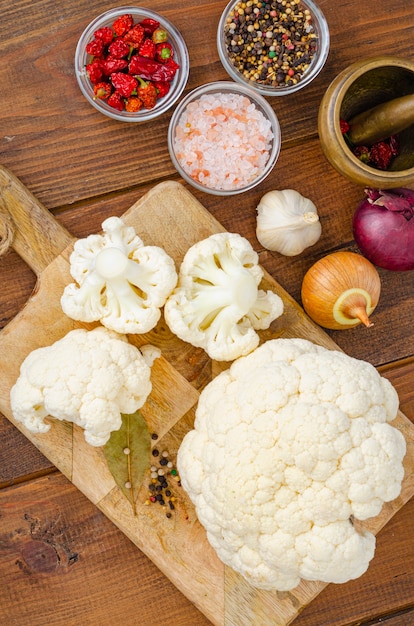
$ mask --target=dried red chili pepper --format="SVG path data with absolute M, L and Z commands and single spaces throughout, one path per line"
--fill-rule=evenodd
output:
M 143 18 L 145 19 L 141 20 L 140 25 L 144 28 L 146 35 L 152 35 L 153 32 L 160 26 L 159 22 L 153 19 L 149 18 Z
M 168 34 L 166 30 L 162 27 L 158 27 L 153 31 L 152 35 L 152 39 L 156 44 L 166 42 L 168 38 Z
M 138 78 L 139 84 L 137 91 L 138 97 L 142 100 L 143 104 L 146 109 L 151 109 L 155 106 L 157 99 L 157 91 L 153 83 L 144 81 L 142 78 Z
M 116 91 L 117 91 L 125 98 L 130 97 L 136 90 L 138 86 L 138 82 L 133 76 L 120 72 L 116 72 L 111 75 L 110 79 Z
M 113 22 L 112 27 L 117 36 L 122 36 L 130 30 L 133 26 L 133 19 L 132 15 L 128 14 L 124 14 L 118 18 Z
M 131 46 L 136 49 L 141 45 L 144 40 L 145 36 L 145 30 L 140 24 L 136 24 L 124 35 L 123 40 Z
M 342 119 L 340 119 L 340 129 L 348 146 L 354 155 L 362 162 L 378 169 L 382 170 L 386 170 L 389 168 L 394 157 L 400 153 L 399 137 L 397 135 L 393 135 L 383 141 L 378 142 L 369 147 L 365 145 L 354 145 L 350 140 L 347 133 L 350 129 L 349 123 Z
M 106 100 L 111 96 L 112 90 L 110 84 L 106 82 L 101 82 L 94 85 L 94 96 L 99 99 Z
M 392 154 L 391 147 L 384 140 L 375 144 L 371 147 L 370 154 L 370 160 L 377 169 L 383 170 L 387 170 L 391 162 L 393 156 Z
M 97 40 L 94 39 L 88 43 L 86 47 L 86 52 L 92 56 L 101 57 L 103 54 L 105 47 L 103 41 L 99 39 Z
M 172 58 L 174 53 L 171 44 L 167 41 L 168 33 L 157 20 L 146 18 L 138 23 L 134 24 L 132 15 L 126 13 L 113 22 L 112 27 L 103 27 L 95 31 L 94 37 L 87 46 L 87 51 L 94 58 L 86 67 L 86 71 L 92 85 L 96 87 L 94 96 L 98 99 L 105 99 L 109 105 L 118 110 L 137 111 L 142 107 L 153 108 L 157 99 L 166 95 L 170 88 L 170 83 L 180 66 Z M 142 100 L 136 95 L 139 87 Z M 142 82 L 140 87 L 137 78 Z
M 161 62 L 165 62 L 169 59 L 173 57 L 173 49 L 170 43 L 168 42 L 162 42 L 164 43 L 157 44 L 156 47 L 156 52 L 155 57 L 157 60 Z
M 174 76 L 177 70 L 178 70 L 180 66 L 170 57 L 164 64 L 164 66 L 168 69 L 171 74 L 172 72 Z
M 117 39 L 112 42 L 109 46 L 108 50 L 109 54 L 112 58 L 118 59 L 122 59 L 124 57 L 128 56 L 130 49 L 130 45 L 121 39 Z
M 96 57 L 91 63 L 86 65 L 86 71 L 91 82 L 93 84 L 100 82 L 104 74 L 102 66 L 102 59 Z
M 138 55 L 144 57 L 151 59 L 154 59 L 156 54 L 156 45 L 152 40 L 147 38 L 139 48 L 138 51 Z
M 109 27 L 101 27 L 94 32 L 94 39 L 98 39 L 103 41 L 104 45 L 108 45 L 112 42 L 113 38 L 113 32 L 111 28 Z
M 170 88 L 170 82 L 166 81 L 157 81 L 159 82 L 154 82 L 154 85 L 157 91 L 157 97 L 160 98 L 164 96 L 169 92 Z
M 143 108 L 143 103 L 141 99 L 135 96 L 131 96 L 126 100 L 125 105 L 125 110 L 129 112 L 137 112 Z
M 344 134 L 348 132 L 350 128 L 348 122 L 342 119 L 340 121 L 340 129 L 342 134 Z
M 114 91 L 108 99 L 107 102 L 108 105 L 117 110 L 122 111 L 124 110 L 124 100 L 119 92 L 115 91 Z
M 354 155 L 362 162 L 365 163 L 369 163 L 370 159 L 370 152 L 367 146 L 356 146 L 353 150 Z
M 158 81 L 163 82 L 172 80 L 179 66 L 171 59 L 164 63 L 138 56 L 133 56 L 129 64 L 129 73 L 133 75 L 137 75 L 146 80 Z
M 128 61 L 125 59 L 114 59 L 109 57 L 106 59 L 101 61 L 101 65 L 103 73 L 107 76 L 110 76 L 112 73 L 122 71 L 128 67 Z

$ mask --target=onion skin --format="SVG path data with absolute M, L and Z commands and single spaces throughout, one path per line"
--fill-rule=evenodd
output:
M 303 280 L 301 294 L 303 307 L 310 318 L 319 325 L 325 328 L 335 330 L 345 330 L 363 323 L 367 328 L 373 325 L 369 318 L 378 303 L 381 289 L 381 282 L 377 271 L 370 261 L 359 254 L 346 251 L 341 251 L 327 255 L 315 263 L 306 273 Z
M 398 188 L 386 191 L 366 189 L 367 198 L 360 202 L 353 216 L 352 227 L 355 241 L 362 254 L 376 266 L 392 271 L 408 271 L 414 269 L 414 190 Z

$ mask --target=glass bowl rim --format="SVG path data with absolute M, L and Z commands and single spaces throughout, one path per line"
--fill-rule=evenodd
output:
M 113 119 L 126 122 L 143 122 L 157 118 L 171 108 L 181 95 L 188 81 L 190 63 L 187 46 L 183 37 L 178 29 L 170 20 L 159 13 L 145 7 L 126 5 L 108 10 L 95 17 L 84 29 L 78 40 L 75 53 L 75 73 L 80 90 L 88 102 L 101 113 Z M 144 110 L 134 113 L 129 113 L 125 111 L 120 111 L 108 106 L 104 101 L 93 99 L 93 92 L 90 87 L 91 83 L 86 75 L 85 62 L 88 56 L 86 52 L 86 45 L 91 39 L 96 29 L 126 13 L 147 17 L 159 21 L 161 25 L 165 27 L 173 40 L 174 51 L 180 58 L 180 69 L 177 73 L 176 83 L 172 84 L 169 93 L 152 109 Z
M 216 42 L 220 60 L 225 70 L 232 79 L 241 84 L 250 85 L 253 90 L 262 95 L 270 97 L 279 97 L 295 93 L 308 85 L 316 78 L 323 68 L 329 55 L 330 45 L 330 33 L 328 23 L 324 14 L 318 5 L 312 0 L 300 0 L 303 5 L 311 11 L 313 17 L 316 22 L 316 28 L 320 44 L 315 58 L 301 80 L 295 85 L 283 87 L 273 87 L 260 84 L 244 78 L 228 59 L 228 55 L 225 49 L 224 32 L 224 27 L 230 11 L 240 0 L 230 0 L 221 15 L 218 26 Z
M 204 84 L 197 87 L 185 95 L 173 112 L 168 129 L 168 147 L 171 159 L 177 171 L 183 179 L 198 190 L 214 195 L 225 196 L 229 196 L 234 195 L 248 191 L 260 184 L 271 172 L 279 156 L 281 148 L 281 130 L 278 118 L 275 112 L 269 103 L 259 94 L 251 89 L 246 85 L 230 81 L 216 81 Z M 261 174 L 249 184 L 240 188 L 227 190 L 208 187 L 191 178 L 191 176 L 184 171 L 175 154 L 174 145 L 174 131 L 177 123 L 181 115 L 189 103 L 206 93 L 219 92 L 223 90 L 229 93 L 236 92 L 246 96 L 261 109 L 264 114 L 271 124 L 273 134 L 272 145 L 268 160 Z

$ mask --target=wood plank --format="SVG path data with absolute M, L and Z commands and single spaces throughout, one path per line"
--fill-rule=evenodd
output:
M 49 476 L 0 492 L 0 583 L 0 624 L 29 623 L 33 626 L 43 626 L 47 622 L 57 626 L 70 623 L 95 626 L 97 618 L 101 626 L 112 626 L 114 615 L 127 626 L 136 626 L 136 615 L 140 617 L 139 626 L 155 626 L 157 618 L 175 626 L 207 626 L 211 624 L 165 577 L 147 557 L 138 549 L 59 472 Z M 402 508 L 379 534 L 379 542 L 372 566 L 365 575 L 356 581 L 340 585 L 330 585 L 295 619 L 294 626 L 313 626 L 321 624 L 332 626 L 349 626 L 352 615 L 363 626 L 371 626 L 371 620 L 365 625 L 366 616 L 381 615 L 383 623 L 401 626 L 411 623 L 403 620 L 412 613 L 403 613 L 393 618 L 387 617 L 412 601 L 411 593 L 414 583 L 414 545 L 411 539 L 414 515 L 414 499 Z M 391 543 L 397 546 L 391 555 L 387 546 Z M 88 593 L 83 593 L 86 580 Z M 69 609 L 72 621 L 68 622 Z M 101 602 L 106 597 L 110 602 Z
M 306 150 L 301 146 L 293 146 L 282 151 L 277 167 L 261 187 L 252 193 L 225 200 L 191 189 L 191 192 L 226 229 L 230 229 L 248 238 L 259 253 L 261 264 L 300 305 L 300 290 L 302 279 L 307 269 L 324 254 L 340 249 L 357 250 L 353 238 L 351 225 L 353 212 L 364 195 L 361 189 L 344 180 L 336 171 L 327 167 L 320 149 L 319 143 L 316 139 L 306 143 Z M 386 364 L 414 354 L 414 336 L 412 332 L 412 300 L 414 296 L 414 283 L 410 272 L 391 272 L 379 269 L 382 286 L 382 293 L 379 304 L 372 317 L 375 326 L 367 330 L 361 326 L 343 331 L 327 331 L 328 335 L 348 354 L 367 360 L 376 366 Z M 297 257 L 287 257 L 264 250 L 259 244 L 255 236 L 256 208 L 262 195 L 273 188 L 285 188 L 292 187 L 313 200 L 318 208 L 322 226 L 322 235 L 319 242 Z M 147 185 L 141 188 L 80 204 L 76 207 L 62 209 L 56 212 L 57 221 L 77 237 L 100 231 L 102 220 L 111 215 L 120 215 L 149 190 L 152 185 Z M 5 281 L 20 292 L 24 285 L 28 298 L 33 288 L 33 275 L 24 268 L 24 264 L 12 256 L 0 260 L 0 268 Z M 14 306 L 9 298 L 0 299 L 0 317 L 7 321 L 20 310 L 22 299 L 21 294 Z M 292 170 L 292 163 L 302 162 L 303 176 Z M 314 172 L 311 178 L 305 174 L 309 171 Z
M 111 626 L 115 624 L 149 626 L 166 622 L 175 626 L 208 626 L 212 623 L 195 608 L 140 550 L 122 533 L 76 488 L 63 475 L 57 473 L 14 488 L 0 490 L 0 624 L 42 626 L 48 623 L 57 626 L 77 625 L 88 626 Z
M 208 544 L 189 501 L 183 493 L 184 508 L 177 513 L 178 521 L 173 533 L 167 531 L 166 520 L 144 506 L 138 508 L 137 515 L 133 516 L 129 504 L 116 488 L 103 460 L 101 449 L 90 452 L 76 428 L 64 423 L 55 423 L 47 435 L 33 435 L 20 425 L 19 429 L 141 549 L 145 552 L 185 595 L 191 599 L 214 624 L 233 623 L 234 611 L 239 612 L 240 600 L 244 599 L 244 617 L 238 617 L 240 624 L 250 624 L 252 615 L 259 615 L 264 624 L 274 624 L 275 618 L 282 624 L 288 624 L 310 600 L 324 588 L 324 584 L 303 582 L 290 594 L 274 594 L 253 589 L 240 577 L 223 567 Z M 0 409 L 13 422 L 7 393 L 17 376 L 19 364 L 27 353 L 36 346 L 49 344 L 75 326 L 59 310 L 60 295 L 64 286 L 70 279 L 68 272 L 69 249 L 65 249 L 39 276 L 39 288 L 24 309 L 0 334 L 1 353 L 13 353 L 13 357 L 7 365 L 0 385 Z M 153 188 L 124 214 L 125 222 L 135 227 L 145 242 L 162 245 L 178 264 L 187 248 L 201 238 L 224 229 L 183 186 L 169 181 Z M 149 404 L 155 415 L 164 404 L 168 405 L 169 431 L 164 438 L 169 438 L 175 452 L 184 433 L 191 427 L 193 410 L 197 400 L 196 389 L 200 389 L 214 372 L 204 356 L 204 364 L 194 377 L 192 360 L 187 357 L 192 352 L 198 355 L 204 351 L 195 351 L 175 337 L 162 325 L 144 337 L 135 339 L 141 343 L 161 341 L 164 356 L 160 359 L 161 377 L 169 380 L 172 385 L 182 384 L 184 391 L 179 396 L 188 403 L 176 407 L 156 383 Z M 309 320 L 297 304 L 267 273 L 262 286 L 275 290 L 284 299 L 285 313 L 268 331 L 262 333 L 262 340 L 283 333 L 284 336 L 302 336 L 333 349 L 336 345 L 323 331 Z M 414 492 L 414 429 L 406 417 L 400 413 L 394 424 L 404 431 L 408 445 L 406 461 L 406 476 L 401 496 L 386 506 L 380 516 L 368 525 L 376 533 L 403 505 Z M 36 243 L 42 238 L 41 221 L 33 237 Z M 168 359 L 183 353 L 187 355 L 183 360 L 177 359 L 169 367 Z M 43 243 L 46 248 L 49 244 L 46 236 Z
M 0 127 L 3 146 L 2 163 L 13 171 L 26 184 L 32 183 L 31 191 L 49 208 L 71 205 L 81 200 L 148 182 L 154 182 L 175 174 L 167 149 L 167 127 L 171 116 L 168 112 L 155 124 L 123 124 L 105 117 L 88 105 L 79 89 L 74 74 L 74 54 L 77 41 L 84 27 L 105 9 L 99 1 L 77 2 L 75 11 L 72 0 L 62 0 L 58 6 L 51 0 L 31 4 L 29 9 L 25 0 L 18 0 L 12 3 L 3 2 L 0 29 L 3 62 L 0 71 L 1 83 L 9 86 L 2 95 L 2 115 Z M 395 0 L 391 13 L 387 4 L 366 0 L 358 9 L 358 20 L 354 15 L 354 3 L 348 0 L 339 4 L 323 3 L 323 7 L 331 32 L 331 50 L 326 66 L 314 82 L 300 94 L 285 98 L 276 98 L 271 102 L 281 122 L 283 142 L 296 143 L 305 137 L 317 137 L 317 105 L 326 89 L 337 73 L 355 60 L 355 47 L 349 44 L 350 31 L 359 51 L 371 56 L 391 50 L 389 42 L 398 41 L 398 55 L 411 57 L 413 15 L 410 4 L 403 0 Z M 216 28 L 225 3 L 177 0 L 171 8 L 161 0 L 152 0 L 151 8 L 170 18 L 183 34 L 190 52 L 190 75 L 186 91 L 204 83 L 229 78 L 220 64 L 216 46 Z M 99 167 L 100 158 L 105 157 L 105 168 Z M 24 64 L 19 52 L 24 47 Z M 139 167 L 134 156 L 139 153 Z
M 34 476 L 44 474 L 48 472 L 54 471 L 54 466 L 30 441 L 2 415 L 0 418 L 0 489 L 23 481 Z
M 414 609 L 409 608 L 391 616 L 387 615 L 385 616 L 381 616 L 376 619 L 370 620 L 360 624 L 359 626 L 408 626 L 414 623 Z
M 402 411 L 409 416 L 412 422 L 414 422 L 414 387 L 413 383 L 414 379 L 414 358 L 410 358 L 402 361 L 393 363 L 388 366 L 384 366 L 379 368 L 381 374 L 390 380 L 397 390 L 400 400 L 400 406 Z
M 97 0 L 29 3 L 19 0 L 3 3 L 0 25 L 2 60 L 0 75 L 2 83 L 1 149 L 1 162 L 11 168 L 72 234 L 80 237 L 98 231 L 105 216 L 121 214 L 159 180 L 176 177 L 165 146 L 169 114 L 158 123 L 133 127 L 106 120 L 88 106 L 77 88 L 73 67 L 74 48 L 80 29 L 104 8 Z M 0 578 L 6 591 L 12 580 L 10 595 L 0 593 L 0 623 L 42 625 L 46 623 L 96 626 L 96 614 L 101 626 L 112 626 L 114 614 L 127 626 L 154 626 L 154 622 L 179 626 L 206 626 L 210 622 L 162 575 L 158 569 L 71 484 L 63 490 L 45 481 L 0 491 L 0 547 L 7 546 L 9 561 L 0 550 Z M 341 69 L 361 56 L 388 53 L 411 57 L 414 18 L 410 1 L 396 0 L 391 6 L 383 0 L 356 4 L 355 0 L 321 3 L 331 29 L 331 49 L 327 65 L 312 87 L 293 97 L 272 102 L 282 125 L 283 143 L 281 157 L 271 177 L 258 189 L 233 199 L 221 199 L 193 192 L 226 229 L 241 231 L 259 251 L 254 235 L 254 210 L 260 195 L 269 189 L 293 186 L 320 203 L 324 221 L 323 245 L 306 251 L 299 259 L 285 259 L 260 249 L 261 263 L 300 304 L 300 283 L 305 269 L 325 251 L 353 245 L 349 218 L 362 190 L 344 181 L 321 157 L 316 134 L 317 105 L 328 84 Z M 380 544 L 370 573 L 370 583 L 327 587 L 294 622 L 308 615 L 307 626 L 348 626 L 352 624 L 406 626 L 414 622 L 414 611 L 398 613 L 413 602 L 413 500 L 409 501 L 379 534 Z M 413 340 L 411 336 L 413 289 L 412 274 L 383 274 L 385 285 L 372 332 L 331 332 L 327 333 L 349 354 L 369 359 L 398 387 L 402 411 L 414 421 L 413 378 L 412 362 Z M 190 48 L 191 71 L 187 91 L 200 84 L 226 77 L 220 65 L 214 43 L 216 22 L 224 4 L 177 0 L 171 8 L 159 0 L 146 4 L 167 15 L 179 26 Z M 44 521 L 51 495 L 62 519 L 69 521 L 69 532 L 81 556 L 72 566 L 48 573 L 28 569 L 17 550 L 25 514 L 37 502 L 39 518 Z M 0 481 L 8 484 L 39 472 L 53 470 L 53 465 L 6 418 L 0 418 Z M 0 292 L 0 327 L 4 326 L 23 306 L 36 284 L 33 273 L 13 251 L 0 260 L 0 277 L 6 288 Z M 195 362 L 198 385 L 209 376 L 208 365 L 202 360 Z M 19 499 L 11 520 L 11 507 L 4 509 L 14 494 Z M 396 559 L 389 563 L 397 543 Z
M 61 253 L 73 242 L 74 238 L 57 222 L 49 211 L 32 195 L 28 189 L 23 187 L 13 173 L 3 167 L 0 167 L 0 178 L 1 202 L 11 221 L 13 233 L 12 245 L 14 250 L 37 276 Z M 38 224 L 42 225 L 40 230 Z

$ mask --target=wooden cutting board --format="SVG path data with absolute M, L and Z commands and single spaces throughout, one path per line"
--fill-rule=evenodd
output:
M 54 421 L 48 434 L 34 435 L 13 420 L 9 399 L 10 390 L 18 376 L 21 363 L 30 351 L 41 346 L 49 345 L 74 328 L 82 326 L 62 314 L 60 298 L 65 285 L 72 280 L 69 273 L 69 256 L 75 240 L 11 173 L 0 167 L 0 206 L 11 218 L 15 229 L 14 248 L 38 276 L 36 289 L 22 310 L 0 333 L 0 354 L 4 356 L 0 381 L 0 411 L 77 487 L 142 550 L 179 589 L 217 626 L 287 626 L 326 584 L 303 582 L 291 592 L 267 592 L 254 589 L 243 578 L 221 563 L 208 543 L 203 529 L 197 520 L 192 505 L 181 488 L 176 486 L 177 503 L 174 513 L 169 520 L 161 506 L 145 504 L 146 488 L 140 491 L 137 516 L 114 482 L 100 448 L 93 448 L 85 443 L 82 430 L 71 424 Z M 182 342 L 171 334 L 162 319 L 148 335 L 128 338 L 137 345 L 151 343 L 160 347 L 163 356 L 155 362 L 152 372 L 153 390 L 142 412 L 151 429 L 160 436 L 156 446 L 167 449 L 173 458 L 184 435 L 191 428 L 200 391 L 225 365 L 211 362 L 203 351 Z M 124 222 L 134 227 L 145 243 L 162 246 L 178 265 L 187 249 L 197 241 L 224 229 L 202 205 L 179 183 L 164 181 L 139 200 L 123 215 Z M 328 348 L 340 349 L 327 335 L 307 317 L 301 307 L 266 273 L 262 286 L 275 291 L 284 300 L 285 312 L 268 330 L 261 333 L 262 340 L 281 336 L 306 338 Z M 362 525 L 376 534 L 414 493 L 414 425 L 400 412 L 393 424 L 402 431 L 408 444 L 405 462 L 405 478 L 400 497 L 385 506 L 380 515 Z

